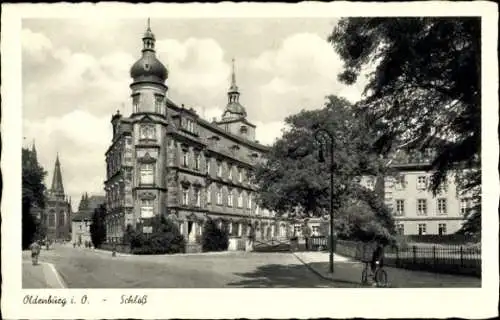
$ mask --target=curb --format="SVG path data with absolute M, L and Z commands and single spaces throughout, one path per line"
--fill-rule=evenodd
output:
M 301 258 L 294 252 L 291 253 L 304 265 L 311 271 L 321 278 L 325 280 L 332 281 L 332 282 L 335 281 L 332 277 L 325 276 L 320 272 L 311 266 L 310 265 L 310 264 L 306 262 Z
M 54 264 L 46 262 L 41 262 L 44 266 L 48 267 L 49 271 L 52 276 L 48 276 L 51 278 L 55 278 L 55 282 L 57 282 L 57 287 L 54 288 L 57 289 L 63 289 L 67 288 L 67 286 L 65 282 L 55 267 Z M 51 281 L 54 279 L 47 279 L 48 277 L 46 276 L 46 281 L 49 285 L 53 284 L 54 281 Z M 46 274 L 44 269 L 44 275 Z

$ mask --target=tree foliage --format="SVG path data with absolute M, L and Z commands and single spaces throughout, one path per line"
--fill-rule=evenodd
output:
M 106 208 L 104 204 L 103 204 L 96 208 L 95 207 L 92 217 L 92 222 L 90 226 L 90 233 L 92 242 L 95 248 L 100 248 L 102 244 L 106 241 L 106 223 L 105 225 Z
M 435 173 L 432 180 L 432 190 L 436 192 L 449 173 L 455 174 L 463 192 L 473 192 L 476 204 L 480 204 L 481 173 L 480 169 L 481 131 L 481 94 L 480 85 L 481 27 L 479 18 L 343 18 L 328 38 L 344 62 L 344 70 L 338 78 L 348 84 L 356 83 L 360 75 L 367 72 L 367 82 L 363 99 L 359 104 L 360 109 L 378 132 L 378 139 L 374 145 L 379 153 L 387 154 L 399 145 L 406 145 L 422 150 L 428 147 L 438 138 L 444 142 L 438 146 L 437 155 L 433 161 L 432 166 Z M 466 175 L 463 171 L 464 167 L 470 169 Z
M 228 249 L 229 243 L 229 234 L 227 228 L 219 228 L 216 221 L 212 219 L 207 219 L 204 224 L 201 238 L 202 240 L 202 249 L 204 252 L 215 251 L 224 251 Z
M 127 232 L 124 240 L 130 244 L 131 252 L 135 254 L 168 254 L 181 253 L 185 251 L 185 238 L 182 236 L 176 223 L 162 215 L 159 216 L 156 216 L 148 221 L 148 225 L 152 226 L 152 233 L 148 234 L 143 233 L 142 230 L 135 230 L 130 227 L 127 228 Z
M 384 168 L 383 163 L 377 154 L 369 152 L 373 142 L 373 137 L 363 118 L 356 116 L 353 106 L 345 100 L 331 95 L 327 100 L 326 106 L 322 109 L 310 111 L 302 111 L 285 119 L 288 128 L 280 139 L 275 142 L 266 157 L 266 162 L 256 167 L 254 174 L 255 181 L 259 186 L 259 202 L 263 207 L 282 215 L 304 214 L 306 216 L 322 216 L 327 213 L 330 205 L 330 154 L 324 163 L 318 162 L 318 150 L 329 142 L 318 143 L 314 133 L 320 128 L 329 131 L 333 136 L 333 163 L 334 181 L 333 185 L 334 207 L 335 212 L 354 199 L 361 199 L 372 204 L 371 209 L 379 210 L 370 197 L 370 192 L 360 189 L 359 182 L 356 178 L 366 175 L 378 176 L 383 173 Z M 391 215 L 382 215 L 381 229 L 387 228 L 387 233 L 391 232 L 393 223 Z M 344 215 L 339 223 L 350 224 Z
M 35 238 L 40 239 L 44 236 L 44 231 L 42 223 L 34 214 L 34 210 L 44 210 L 46 201 L 44 180 L 46 173 L 39 163 L 36 156 L 36 151 L 23 148 L 22 151 L 22 247 L 26 248 L 32 243 Z

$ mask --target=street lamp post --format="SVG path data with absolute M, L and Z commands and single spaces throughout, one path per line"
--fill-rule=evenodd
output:
M 324 129 L 318 129 L 315 133 L 315 139 L 321 144 L 319 155 L 319 162 L 325 162 L 323 151 L 323 145 L 325 142 L 329 144 L 330 158 L 330 210 L 329 214 L 330 218 L 330 233 L 329 242 L 330 242 L 329 249 L 329 272 L 334 274 L 334 221 L 333 198 L 333 174 L 334 168 L 333 151 L 334 153 L 333 146 L 334 138 L 332 134 L 328 131 Z

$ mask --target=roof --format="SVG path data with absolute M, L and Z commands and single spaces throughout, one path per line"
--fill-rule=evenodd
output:
M 86 209 L 78 211 L 74 216 L 73 215 L 72 221 L 77 221 L 88 220 L 92 219 L 92 217 L 94 210 L 100 206 L 101 204 L 105 204 L 106 198 L 105 196 L 97 195 L 93 195 L 88 198 L 88 206 Z

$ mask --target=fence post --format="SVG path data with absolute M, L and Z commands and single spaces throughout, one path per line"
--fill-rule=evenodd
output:
M 400 247 L 396 246 L 396 266 L 399 267 L 399 248 Z
M 463 259 L 464 261 L 463 257 L 464 259 L 463 254 L 463 246 L 460 246 L 460 265 L 463 269 Z
M 417 259 L 416 250 L 417 249 L 416 246 L 417 245 L 413 245 L 413 264 L 416 264 L 417 263 Z
M 435 270 L 436 268 L 436 264 L 437 266 L 436 259 L 436 247 L 434 244 L 433 249 L 433 266 Z

